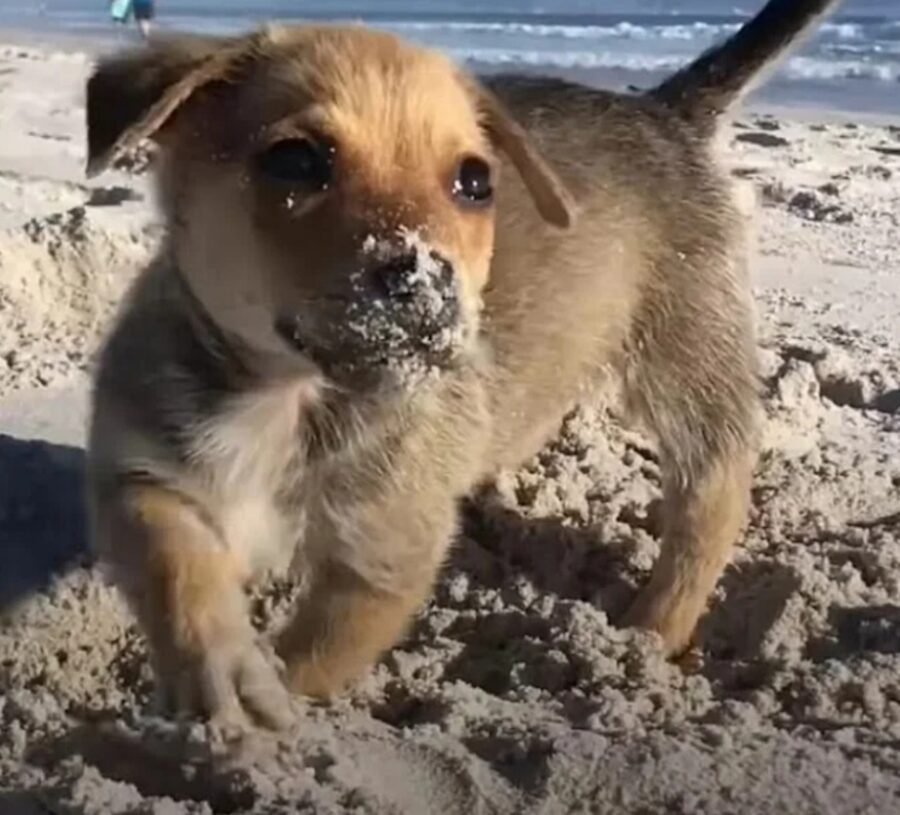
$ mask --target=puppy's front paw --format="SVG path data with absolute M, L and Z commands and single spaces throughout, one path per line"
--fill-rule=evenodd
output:
M 158 671 L 164 703 L 177 714 L 207 718 L 215 725 L 245 729 L 253 722 L 274 729 L 282 729 L 288 726 L 290 718 L 290 702 L 288 693 L 273 664 L 250 637 L 242 637 L 195 654 L 166 659 Z

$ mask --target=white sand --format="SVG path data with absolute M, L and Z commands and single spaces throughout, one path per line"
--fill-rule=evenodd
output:
M 737 141 L 728 148 L 736 166 L 758 192 L 761 256 L 755 268 L 766 369 L 766 451 L 759 469 L 751 526 L 702 626 L 702 645 L 679 666 L 662 660 L 651 636 L 617 629 L 608 623 L 645 577 L 658 545 L 653 533 L 658 479 L 655 457 L 644 441 L 617 428 L 603 405 L 581 410 L 568 421 L 559 440 L 521 472 L 504 475 L 495 494 L 473 510 L 456 558 L 407 642 L 383 660 L 353 695 L 331 707 L 298 705 L 296 729 L 278 739 L 262 737 L 237 764 L 220 761 L 201 728 L 182 730 L 148 715 L 149 678 L 142 643 L 120 602 L 83 557 L 79 489 L 87 367 L 114 300 L 159 237 L 145 179 L 113 172 L 88 185 L 82 178 L 84 56 L 0 45 L 0 434 L 0 578 L 0 813 L 466 813 L 703 813 L 733 815 L 900 813 L 900 154 L 900 130 L 872 122 L 852 126 L 835 117 L 742 115 L 733 135 L 767 134 L 786 141 L 769 147 Z M 260 622 L 276 618 L 288 589 L 277 586 L 258 603 Z M 138 199 L 99 207 L 109 197 Z M 44 586 L 53 568 L 63 576 Z

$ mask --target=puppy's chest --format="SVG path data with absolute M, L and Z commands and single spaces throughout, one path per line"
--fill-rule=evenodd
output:
M 300 419 L 308 396 L 300 385 L 274 387 L 268 391 L 235 397 L 199 426 L 194 438 L 192 458 L 199 466 L 204 489 L 227 543 L 252 573 L 268 570 L 282 571 L 288 566 L 305 533 L 306 506 L 310 497 L 310 480 Z

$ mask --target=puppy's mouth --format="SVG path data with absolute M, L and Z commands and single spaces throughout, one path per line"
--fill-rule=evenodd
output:
M 274 324 L 275 331 L 293 350 L 309 357 L 328 375 L 343 380 L 350 378 L 365 380 L 391 378 L 398 381 L 413 381 L 425 374 L 433 374 L 452 366 L 464 349 L 469 332 L 461 309 L 459 287 L 450 265 L 439 261 L 411 266 L 402 257 L 361 272 L 354 278 L 351 296 L 328 296 L 309 301 L 296 312 L 279 315 Z

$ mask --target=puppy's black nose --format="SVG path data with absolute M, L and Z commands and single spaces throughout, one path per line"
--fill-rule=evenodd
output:
M 445 296 L 451 291 L 454 281 L 453 265 L 445 258 L 435 252 L 426 253 L 411 251 L 396 255 L 378 263 L 371 271 L 374 289 L 383 297 L 395 300 L 410 300 L 430 293 Z

